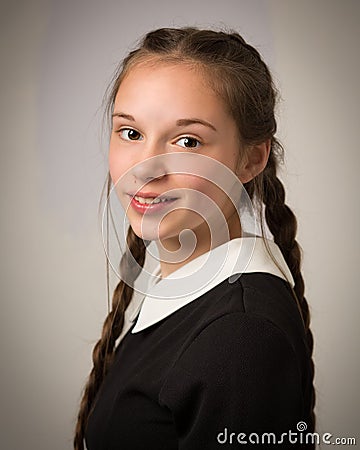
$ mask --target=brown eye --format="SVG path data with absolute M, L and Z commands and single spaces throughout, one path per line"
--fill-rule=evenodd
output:
M 177 145 L 179 145 L 186 148 L 197 148 L 201 145 L 200 141 L 195 138 L 187 136 L 182 138 L 177 141 Z
M 133 129 L 127 128 L 123 128 L 125 129 L 120 130 L 120 135 L 123 139 L 127 140 L 131 140 L 135 141 L 140 140 L 142 139 L 142 135 L 137 131 Z

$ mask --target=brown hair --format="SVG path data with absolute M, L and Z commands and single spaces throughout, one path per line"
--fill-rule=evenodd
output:
M 270 72 L 257 50 L 245 42 L 243 38 L 235 32 L 220 32 L 187 27 L 178 29 L 164 28 L 153 31 L 146 35 L 137 49 L 129 53 L 122 63 L 115 75 L 109 93 L 107 112 L 112 111 L 117 92 L 124 77 L 134 65 L 149 60 L 188 64 L 201 70 L 206 74 L 211 73 L 211 77 L 206 77 L 214 91 L 220 95 L 238 126 L 240 140 L 245 146 L 271 140 L 270 154 L 265 170 L 243 186 L 258 209 L 263 236 L 263 204 L 267 225 L 282 253 L 292 274 L 295 284 L 293 291 L 294 297 L 299 307 L 305 328 L 310 357 L 313 349 L 313 337 L 309 326 L 310 318 L 308 305 L 304 295 L 304 283 L 301 271 L 301 253 L 299 245 L 295 238 L 297 231 L 297 221 L 292 211 L 285 203 L 285 193 L 283 185 L 277 176 L 277 168 L 283 157 L 283 149 L 275 137 L 277 127 L 274 112 L 277 96 Z M 74 450 L 82 450 L 84 446 L 84 435 L 88 418 L 94 406 L 96 396 L 112 361 L 115 348 L 115 343 L 123 328 L 125 311 L 133 296 L 133 288 L 121 279 L 114 291 L 112 299 L 112 307 L 104 323 L 101 337 L 95 346 L 93 353 L 93 367 L 86 385 L 80 407 L 74 441 Z M 127 270 L 133 280 L 138 276 L 145 259 L 146 247 L 144 241 L 135 234 L 130 225 L 127 235 L 127 249 L 121 259 L 121 270 Z M 307 424 L 309 432 L 315 428 L 314 406 L 315 402 L 315 392 L 313 388 L 308 412 L 312 423 Z M 109 195 L 112 181 L 108 175 L 107 184 L 107 194 Z M 314 365 L 311 359 L 312 379 L 314 375 Z

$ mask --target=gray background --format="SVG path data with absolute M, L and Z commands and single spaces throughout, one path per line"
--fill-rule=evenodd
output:
M 1 2 L 0 18 L 1 74 L 1 321 L 0 446 L 2 450 L 37 449 L 65 450 L 71 448 L 72 432 L 81 390 L 91 366 L 91 350 L 99 335 L 106 310 L 105 265 L 97 208 L 106 169 L 107 142 L 102 133 L 102 96 L 117 63 L 143 33 L 157 27 L 189 25 L 234 27 L 261 51 L 271 68 L 283 96 L 279 109 L 279 135 L 287 150 L 282 176 L 287 188 L 287 200 L 299 219 L 299 240 L 304 250 L 304 270 L 307 298 L 311 305 L 315 348 L 318 428 L 320 432 L 329 432 L 336 436 L 355 436 L 359 429 L 359 326 L 358 266 L 359 262 L 359 187 L 357 174 L 359 169 L 359 28 L 360 10 L 358 1 L 194 0 L 141 2 L 120 0 L 90 1 L 21 0 Z

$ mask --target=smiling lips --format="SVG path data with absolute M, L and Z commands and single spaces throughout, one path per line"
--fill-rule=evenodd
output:
M 174 202 L 178 198 L 167 196 L 161 195 L 153 192 L 147 193 L 138 192 L 136 193 L 131 193 L 127 194 L 131 197 L 131 201 L 130 205 L 139 213 L 150 212 L 157 212 L 162 211 L 165 207 Z

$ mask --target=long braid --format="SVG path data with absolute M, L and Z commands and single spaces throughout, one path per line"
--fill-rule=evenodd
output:
M 294 290 L 297 302 L 300 308 L 304 324 L 309 352 L 311 369 L 311 398 L 309 407 L 310 409 L 309 413 L 311 422 L 308 426 L 309 431 L 314 430 L 315 426 L 315 416 L 314 412 L 315 400 L 315 390 L 313 385 L 314 371 L 314 363 L 311 357 L 314 344 L 313 339 L 313 335 L 310 328 L 310 316 L 309 307 L 304 294 L 305 287 L 303 278 L 301 272 L 301 260 L 302 258 L 300 246 L 296 240 L 297 226 L 297 221 L 295 216 L 291 210 L 285 203 L 285 191 L 283 185 L 277 176 L 277 161 L 275 153 L 275 149 L 280 146 L 274 137 L 272 143 L 272 147 L 266 167 L 262 173 L 254 181 L 256 195 L 261 199 L 265 206 L 265 216 L 266 222 L 274 238 L 275 243 L 278 245 L 283 255 L 292 274 L 295 283 Z M 263 223 L 263 215 L 261 207 L 260 209 L 260 218 L 261 226 Z
M 115 348 L 115 343 L 123 328 L 125 311 L 132 299 L 133 295 L 133 287 L 121 280 L 115 288 L 112 299 L 112 308 L 103 325 L 101 337 L 94 347 L 92 356 L 93 362 L 93 366 L 86 385 L 80 405 L 74 440 L 74 450 L 84 450 L 84 435 L 88 419 L 94 406 L 96 396 L 99 390 L 103 380 L 112 362 Z M 137 237 L 130 226 L 127 235 L 127 248 L 121 259 L 120 266 L 120 272 L 126 271 L 127 275 L 127 280 L 135 280 L 144 264 L 145 258 L 145 246 L 143 240 Z

